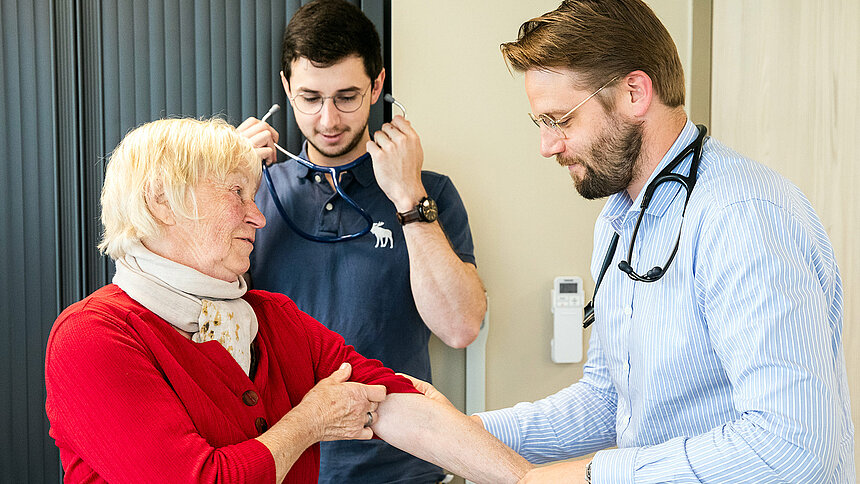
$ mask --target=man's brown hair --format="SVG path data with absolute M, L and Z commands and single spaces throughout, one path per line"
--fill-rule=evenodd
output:
M 651 78 L 656 94 L 665 105 L 672 107 L 684 105 L 685 96 L 684 75 L 676 47 L 667 30 L 648 6 L 640 0 L 565 0 L 557 9 L 521 24 L 517 41 L 501 44 L 501 50 L 510 67 L 519 72 L 534 69 L 568 68 L 578 73 L 585 85 L 577 87 L 584 89 L 596 89 L 617 76 L 624 76 L 635 70 L 641 70 Z

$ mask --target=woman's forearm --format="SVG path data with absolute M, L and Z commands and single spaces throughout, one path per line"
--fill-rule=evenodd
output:
M 386 391 L 383 385 L 368 385 L 347 381 L 352 371 L 351 364 L 343 363 L 340 368 L 319 382 L 303 397 L 301 402 L 297 405 L 268 430 L 256 438 L 269 449 L 275 461 L 277 482 L 282 482 L 289 470 L 303 452 L 310 446 L 320 441 L 354 439 L 368 439 L 372 437 L 372 431 L 364 426 L 368 419 L 367 414 L 376 410 L 377 403 L 385 398 Z
M 319 437 L 311 430 L 311 426 L 298 405 L 268 430 L 255 438 L 268 448 L 274 458 L 276 475 L 276 482 L 282 482 L 293 465 L 307 448 L 319 441 Z
M 453 407 L 430 399 L 420 394 L 391 394 L 378 408 L 379 419 L 372 427 L 375 434 L 396 447 L 423 459 L 441 466 L 471 481 L 482 483 L 516 483 L 532 467 L 527 461 L 484 430 L 482 426 Z

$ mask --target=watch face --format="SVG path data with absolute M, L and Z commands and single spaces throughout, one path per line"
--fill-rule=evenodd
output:
M 435 200 L 425 197 L 419 204 L 418 208 L 419 212 L 424 220 L 428 222 L 433 222 L 437 220 L 438 216 L 438 210 Z

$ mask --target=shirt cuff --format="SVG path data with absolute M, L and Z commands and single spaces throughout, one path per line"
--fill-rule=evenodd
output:
M 274 482 L 276 478 L 276 471 L 274 458 L 270 450 L 261 442 L 253 438 L 241 443 L 226 446 L 219 449 L 226 457 L 228 462 L 237 462 L 235 468 L 226 473 L 225 480 L 233 482 Z
M 634 483 L 634 476 L 635 464 L 639 448 L 632 448 L 606 450 L 597 452 L 592 460 L 591 469 L 591 480 L 593 484 L 610 483 Z
M 490 433 L 517 453 L 520 453 L 521 439 L 517 416 L 513 408 L 508 408 L 499 410 L 475 413 L 482 420 L 484 428 Z

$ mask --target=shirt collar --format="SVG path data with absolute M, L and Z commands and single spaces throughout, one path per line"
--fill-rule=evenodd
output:
M 607 221 L 616 231 L 620 231 L 622 225 L 633 216 L 638 216 L 639 209 L 645 189 L 658 174 L 681 152 L 698 137 L 698 128 L 688 119 L 685 125 L 678 137 L 653 171 L 635 201 L 631 200 L 627 191 L 623 190 L 609 197 L 607 202 L 602 211 L 600 217 Z M 683 189 L 678 183 L 662 183 L 655 191 L 645 214 L 658 217 L 663 215 L 677 195 Z M 687 174 L 692 160 L 692 155 L 688 155 L 672 172 Z
M 375 180 L 372 165 L 372 160 L 368 159 L 347 171 L 347 173 L 352 173 L 355 178 L 362 186 L 367 187 Z M 317 172 L 293 160 L 286 160 L 292 164 L 291 169 L 297 178 L 308 178 Z M 302 149 L 298 157 L 309 160 L 307 150 L 308 142 L 305 140 L 302 145 Z M 357 160 L 364 157 L 370 158 L 369 153 L 364 153 L 353 161 Z

